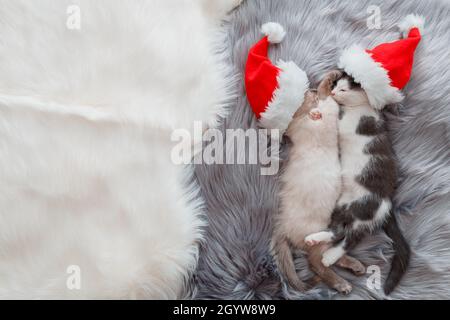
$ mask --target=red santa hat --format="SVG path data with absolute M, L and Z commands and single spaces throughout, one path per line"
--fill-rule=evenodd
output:
M 306 73 L 302 70 L 293 62 L 285 62 L 281 60 L 274 66 L 268 57 L 268 52 L 269 44 L 273 44 L 280 43 L 284 38 L 286 33 L 283 27 L 279 23 L 270 22 L 262 25 L 262 33 L 266 35 L 250 49 L 245 70 L 245 83 L 248 101 L 260 123 L 263 127 L 271 129 L 279 129 L 283 132 L 286 130 L 294 114 L 302 104 L 304 99 L 305 93 L 309 86 L 309 82 Z
M 345 50 L 340 58 L 338 67 L 344 70 L 358 82 L 366 92 L 372 106 L 378 109 L 382 109 L 385 105 L 399 102 L 404 98 L 400 90 L 404 88 L 410 79 L 414 58 L 415 51 L 421 39 L 421 35 L 424 29 L 424 21 L 423 17 L 412 14 L 406 17 L 399 25 L 403 39 L 394 42 L 382 44 L 370 50 L 364 50 L 361 46 L 355 45 Z

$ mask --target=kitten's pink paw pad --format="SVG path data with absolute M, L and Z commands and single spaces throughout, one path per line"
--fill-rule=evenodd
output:
M 321 243 L 320 239 L 317 238 L 317 234 L 312 234 L 308 236 L 304 238 L 304 240 L 307 246 L 313 246 L 317 245 Z
M 315 120 L 313 121 L 321 120 L 322 118 L 322 114 L 319 110 L 315 109 L 309 112 L 309 115 L 310 119 Z
M 319 242 L 314 240 L 306 240 L 305 242 L 307 246 L 314 246 L 318 244 L 319 244 Z

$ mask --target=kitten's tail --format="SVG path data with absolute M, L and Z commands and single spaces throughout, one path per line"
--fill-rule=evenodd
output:
M 275 260 L 278 268 L 282 276 L 292 288 L 298 291 L 305 292 L 306 290 L 306 286 L 301 279 L 297 275 L 292 254 L 289 244 L 286 238 L 280 235 L 281 236 L 275 236 L 272 241 L 272 249 Z
M 400 281 L 406 271 L 409 263 L 410 257 L 410 248 L 408 244 L 404 238 L 399 227 L 394 213 L 391 212 L 390 216 L 383 226 L 383 228 L 387 235 L 392 239 L 393 243 L 394 254 L 391 265 L 391 269 L 384 285 L 384 291 L 387 296 L 393 291 Z

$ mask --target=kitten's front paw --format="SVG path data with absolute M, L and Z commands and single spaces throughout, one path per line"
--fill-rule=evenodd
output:
M 322 114 L 319 109 L 314 109 L 310 111 L 309 114 L 310 119 L 315 120 L 313 121 L 321 120 L 322 118 Z
M 335 81 L 339 79 L 343 76 L 343 72 L 340 70 L 333 70 L 329 72 L 328 72 L 325 77 L 327 79 L 333 83 Z

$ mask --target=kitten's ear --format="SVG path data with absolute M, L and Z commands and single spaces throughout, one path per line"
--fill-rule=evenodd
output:
M 363 89 L 360 83 L 356 82 L 352 77 L 351 85 L 351 89 L 356 90 L 363 90 Z
M 349 75 L 342 69 L 338 68 L 337 70 L 336 68 L 336 78 L 334 82 L 333 83 L 333 89 L 335 88 L 340 80 L 349 78 Z
M 342 77 L 340 78 L 349 78 L 350 76 L 345 70 L 340 68 L 339 70 L 343 71 L 342 72 Z
M 332 87 L 333 90 L 337 85 L 339 81 L 340 80 L 342 79 L 337 79 L 333 82 Z

